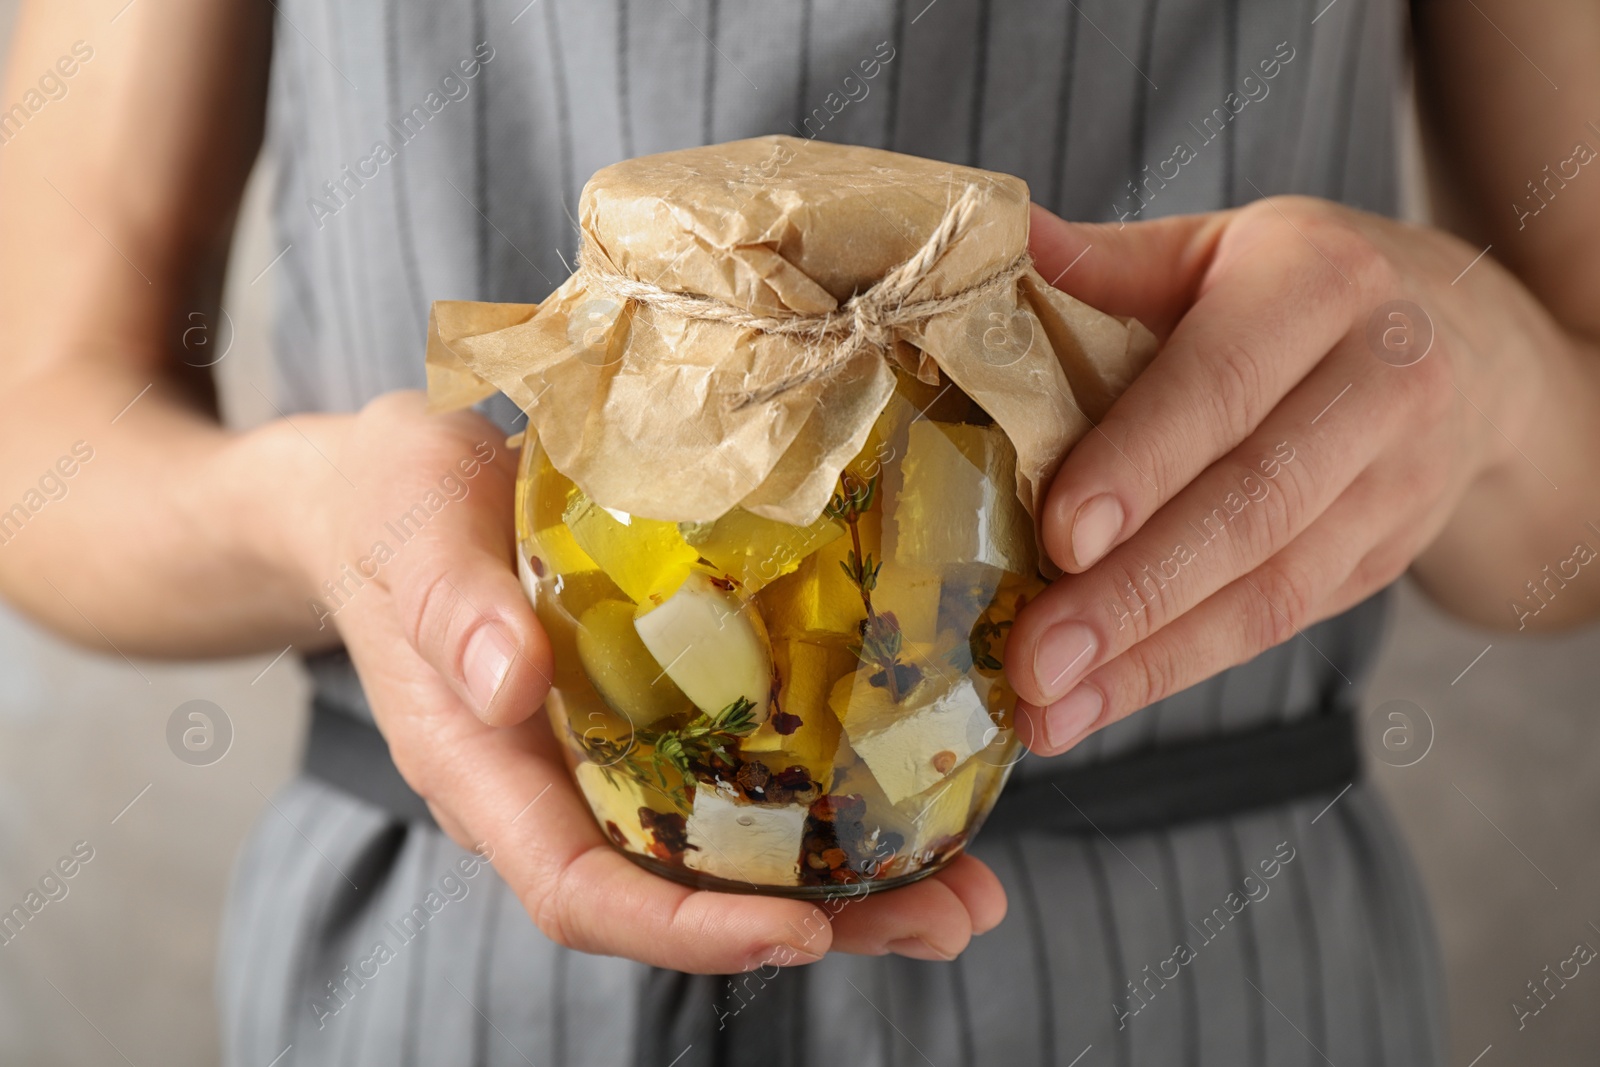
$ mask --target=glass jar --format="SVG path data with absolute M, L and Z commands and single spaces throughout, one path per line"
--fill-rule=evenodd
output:
M 655 873 L 702 888 L 816 898 L 900 885 L 930 874 L 958 855 L 992 807 L 1022 749 L 1011 726 L 1016 698 L 1002 672 L 1002 652 L 1016 611 L 1041 588 L 1032 520 L 1017 498 L 1013 445 L 982 409 L 950 383 L 931 386 L 898 370 L 896 390 L 821 516 L 801 528 L 735 509 L 710 523 L 671 523 L 605 508 L 552 468 L 531 432 L 525 445 L 517 495 L 518 558 L 523 583 L 553 644 L 555 672 L 546 710 L 597 822 L 619 850 Z

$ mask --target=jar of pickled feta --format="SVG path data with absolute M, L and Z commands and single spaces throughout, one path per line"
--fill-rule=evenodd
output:
M 661 875 L 705 888 L 817 897 L 896 886 L 939 870 L 970 842 L 1020 754 L 1003 652 L 1015 615 L 1044 585 L 1033 516 L 1055 466 L 1155 351 L 1141 326 L 1098 313 L 1048 286 L 1027 260 L 1027 188 L 1018 179 L 879 151 L 778 137 L 629 160 L 596 173 L 582 194 L 580 269 L 542 305 L 435 304 L 429 328 L 429 390 L 438 407 L 462 406 L 501 389 L 529 414 L 515 512 L 520 577 L 555 650 L 547 716 L 599 827 L 630 858 Z
M 1015 453 L 1004 432 L 957 388 L 940 390 L 903 375 L 861 452 L 846 465 L 822 514 L 805 526 L 772 521 L 738 508 L 710 522 L 667 522 L 602 506 L 554 468 L 533 438 L 524 447 L 517 511 L 520 571 L 555 650 L 556 675 L 546 710 L 568 743 L 577 780 L 601 826 L 616 845 L 657 872 L 707 888 L 768 890 L 808 895 L 865 882 L 888 886 L 926 875 L 958 853 L 992 804 L 1020 750 L 1011 725 L 1015 698 L 1001 671 L 1004 639 L 1017 610 L 1040 586 L 1031 520 L 1015 494 Z

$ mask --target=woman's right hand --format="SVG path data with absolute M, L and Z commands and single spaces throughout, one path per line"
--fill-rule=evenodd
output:
M 1005 915 L 1005 893 L 988 867 L 968 856 L 913 886 L 824 906 L 778 898 L 692 890 L 647 872 L 624 857 L 602 835 L 570 775 L 559 743 L 539 712 L 549 687 L 552 650 L 514 572 L 513 494 L 517 458 L 495 426 L 474 413 L 428 414 L 421 394 L 396 392 L 373 401 L 354 419 L 329 420 L 326 477 L 311 490 L 315 502 L 292 534 L 320 617 L 348 648 L 397 767 L 455 842 L 486 854 L 545 935 L 568 947 L 691 972 L 720 973 L 814 961 L 830 950 L 949 959 Z

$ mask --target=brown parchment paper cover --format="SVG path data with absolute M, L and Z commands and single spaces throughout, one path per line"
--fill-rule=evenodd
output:
M 773 136 L 634 159 L 596 172 L 582 193 L 579 218 L 585 265 L 541 304 L 434 303 L 426 358 L 432 407 L 458 409 L 502 390 L 524 410 L 553 466 L 603 506 L 655 519 L 710 522 L 736 506 L 777 521 L 806 525 L 822 513 L 843 467 L 858 453 L 894 388 L 894 364 L 932 383 L 942 374 L 981 405 L 1010 438 L 1017 452 L 1017 494 L 1032 515 L 1062 458 L 1155 353 L 1155 340 L 1140 324 L 1107 316 L 1050 287 L 1025 259 L 1029 219 L 1027 186 L 1014 177 L 879 150 Z M 942 224 L 948 236 L 899 307 L 963 305 L 882 331 L 879 344 L 845 345 L 667 310 L 596 283 L 596 271 L 780 320 L 801 316 L 844 325 L 852 300 L 919 253 Z M 953 231 L 947 218 L 958 203 L 966 210 Z

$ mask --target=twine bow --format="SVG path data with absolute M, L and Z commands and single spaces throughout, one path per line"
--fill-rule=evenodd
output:
M 586 244 L 578 269 L 589 291 L 644 305 L 655 311 L 690 319 L 720 322 L 763 333 L 799 338 L 806 347 L 784 377 L 728 397 L 729 407 L 735 411 L 773 398 L 798 386 L 832 374 L 864 349 L 888 353 L 899 333 L 935 317 L 960 310 L 1013 286 L 1032 261 L 1026 252 L 987 277 L 962 290 L 943 297 L 913 301 L 908 298 L 967 227 L 983 200 L 978 185 L 969 184 L 950 206 L 924 244 L 913 255 L 832 313 L 758 314 L 716 298 L 667 290 L 616 271 L 605 257 L 592 254 Z

